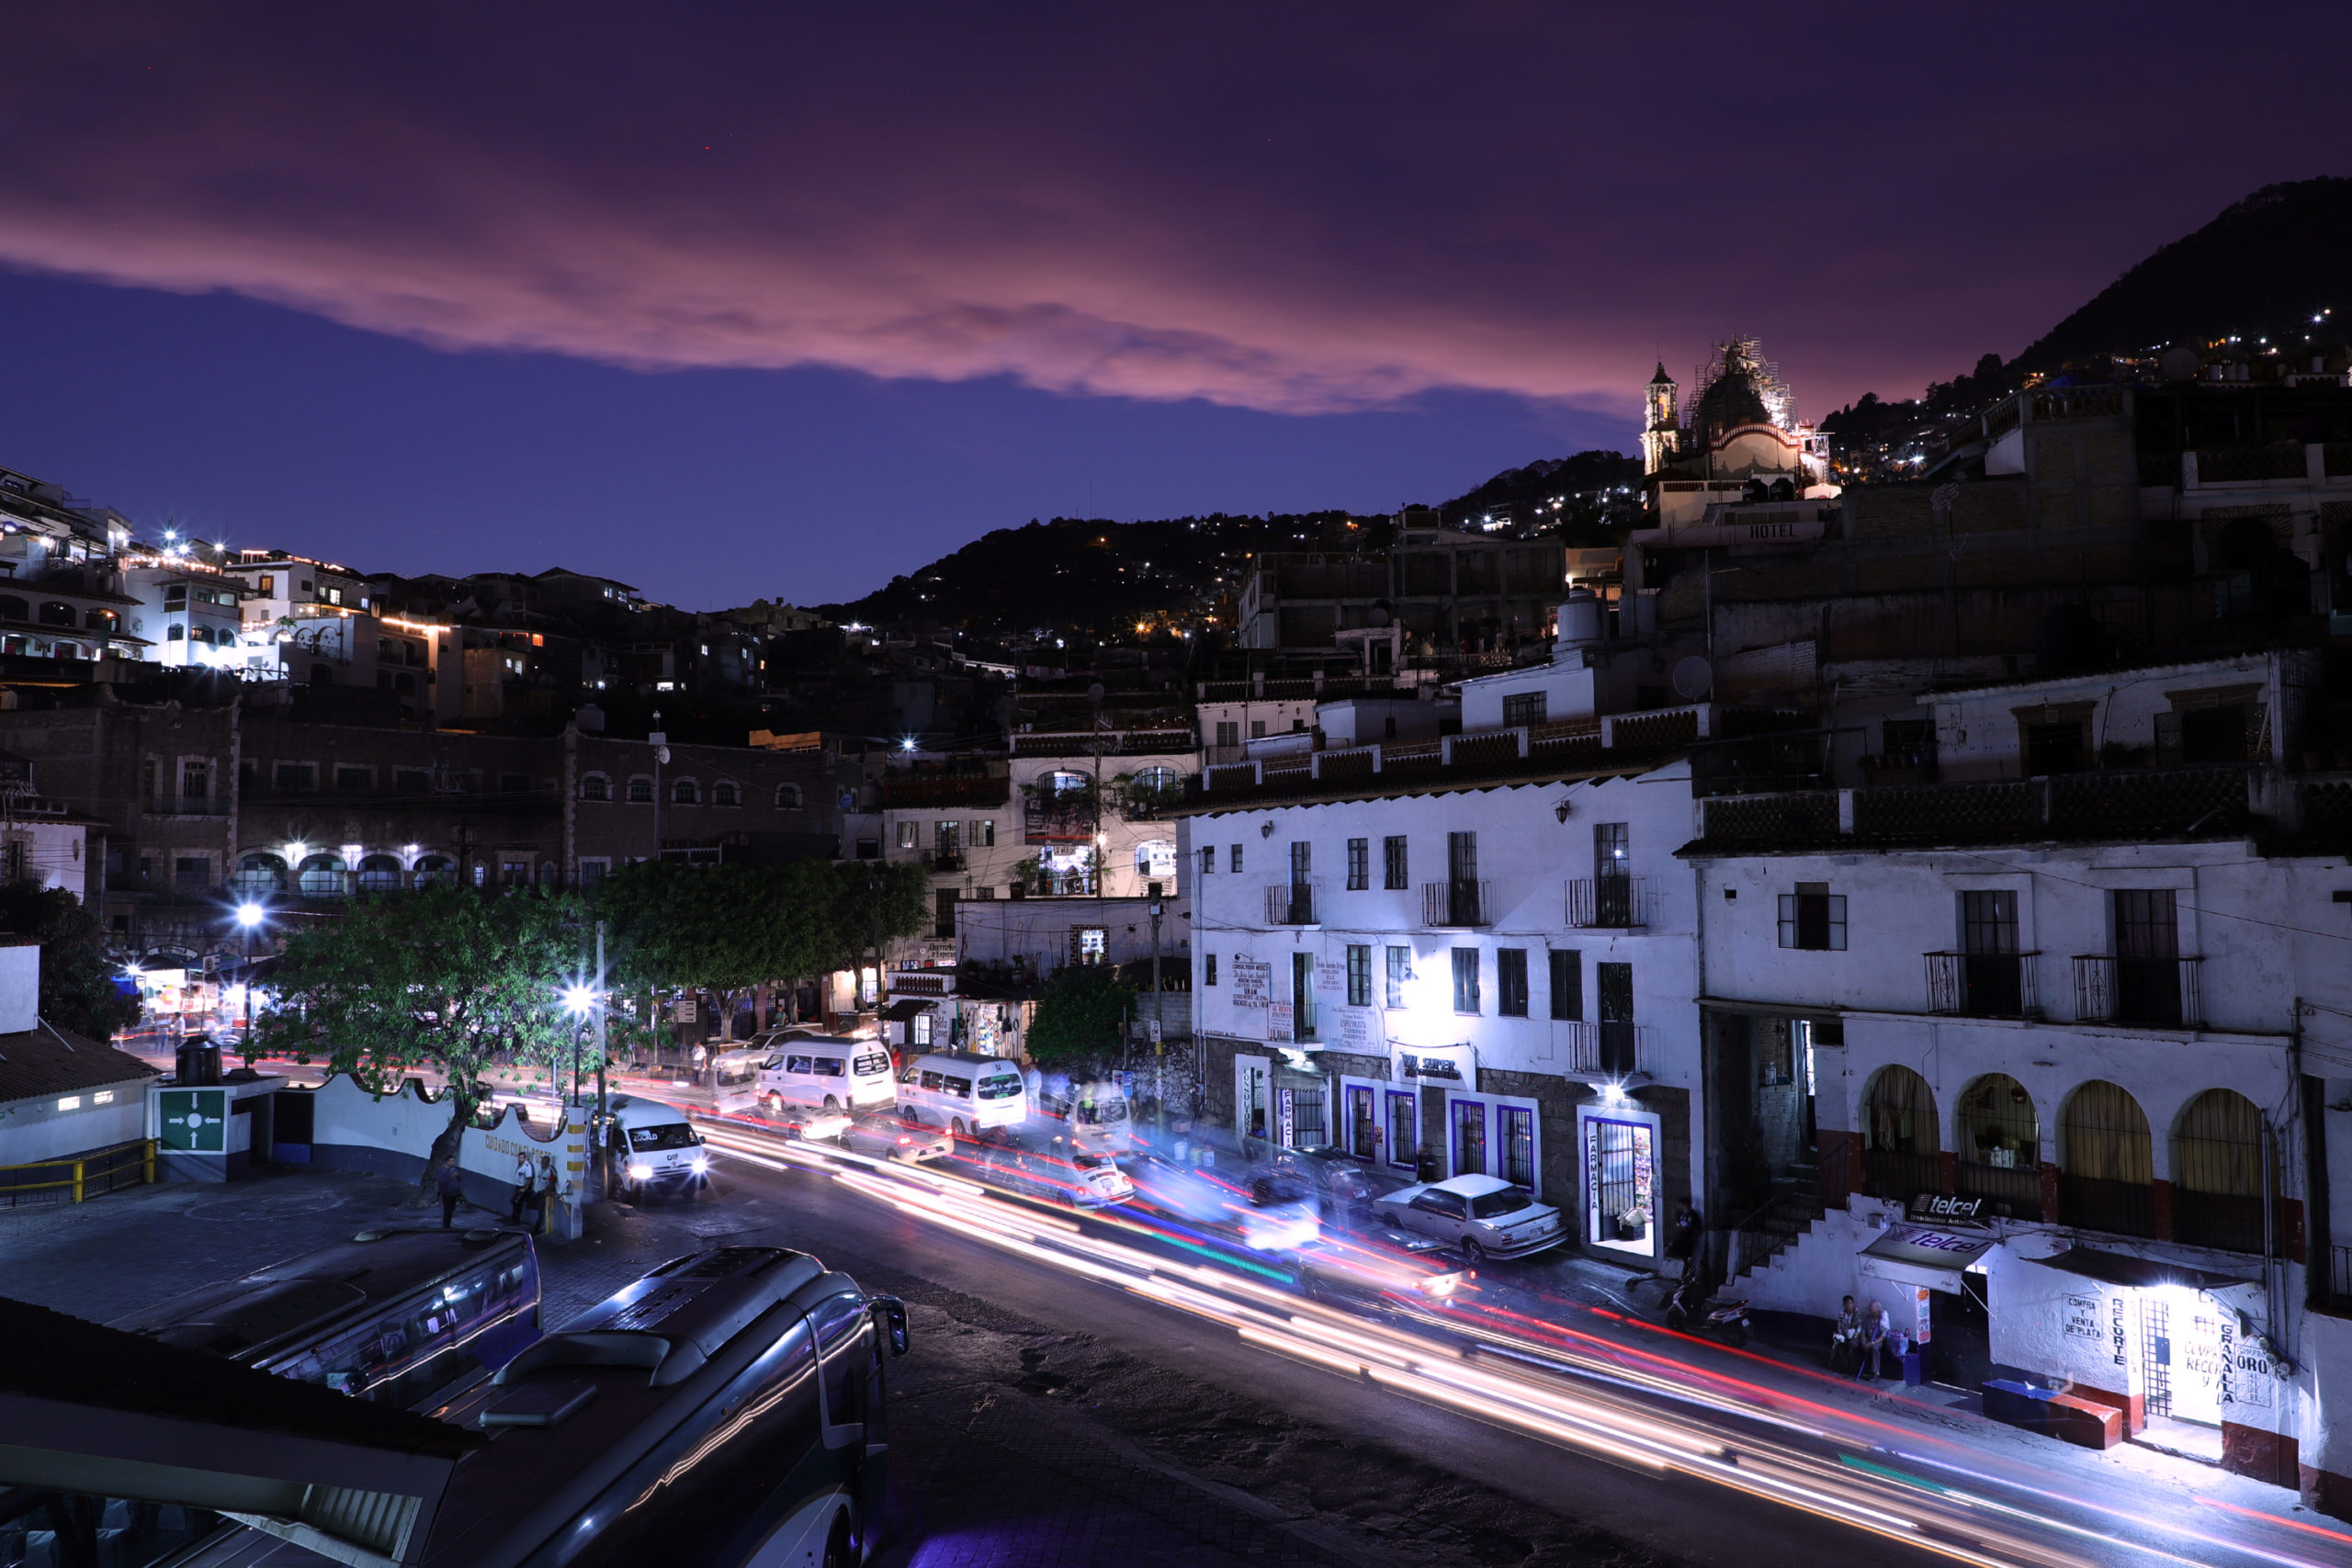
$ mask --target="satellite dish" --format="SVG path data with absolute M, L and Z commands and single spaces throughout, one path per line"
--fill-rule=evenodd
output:
M 1674 691 L 1687 702 L 1697 702 L 1705 698 L 1713 686 L 1713 673 L 1709 662 L 1702 657 L 1692 655 L 1679 660 L 1673 668 L 1671 681 Z
M 2195 350 L 2180 344 L 2168 350 L 2159 359 L 2160 370 L 2165 379 L 2172 381 L 2194 380 L 2199 368 L 2199 357 Z

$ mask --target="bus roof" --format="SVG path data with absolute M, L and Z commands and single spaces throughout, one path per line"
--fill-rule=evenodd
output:
M 533 1245 L 524 1233 L 486 1229 L 461 1231 L 420 1228 L 361 1232 L 350 1240 L 187 1293 L 111 1325 L 180 1349 L 204 1349 L 243 1361 L 263 1361 L 277 1346 L 341 1317 L 386 1305 L 457 1272 L 499 1257 L 528 1255 Z
M 932 1053 L 919 1059 L 922 1063 L 944 1062 L 980 1067 L 1001 1066 L 1015 1072 L 1019 1072 L 1019 1064 L 1010 1058 L 968 1052 L 949 1051 Z

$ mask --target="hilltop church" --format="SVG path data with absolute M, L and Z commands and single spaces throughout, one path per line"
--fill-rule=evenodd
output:
M 1709 505 L 1747 501 L 1827 499 L 1838 494 L 1830 476 L 1827 438 L 1796 417 L 1793 399 L 1755 339 L 1736 338 L 1714 345 L 1709 361 L 1701 367 L 1689 423 L 1682 423 L 1679 386 L 1660 361 L 1647 389 L 1647 425 L 1641 436 L 1645 471 L 1657 525 L 1670 530 L 1699 522 Z

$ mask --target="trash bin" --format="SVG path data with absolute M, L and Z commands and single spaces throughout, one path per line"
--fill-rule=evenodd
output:
M 1925 1354 L 1922 1348 L 1915 1346 L 1900 1358 L 1903 1373 L 1903 1382 L 1906 1387 L 1919 1387 L 1925 1382 L 1923 1367 Z

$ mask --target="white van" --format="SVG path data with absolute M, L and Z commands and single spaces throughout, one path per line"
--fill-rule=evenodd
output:
M 961 1138 L 986 1129 L 1018 1125 L 1027 1117 L 1027 1092 L 1018 1065 L 1005 1058 L 954 1051 L 931 1055 L 910 1061 L 900 1073 L 896 1089 L 901 1115 L 930 1125 L 944 1127 Z
M 609 1120 L 603 1141 L 607 1192 L 634 1201 L 661 1191 L 698 1191 L 707 1184 L 710 1160 L 700 1135 L 679 1107 L 637 1096 L 616 1094 L 608 1100 Z
M 771 1113 L 786 1105 L 816 1106 L 852 1112 L 890 1105 L 895 1096 L 888 1049 L 875 1041 L 797 1034 L 769 1041 L 758 1067 L 756 1099 Z
M 1120 1156 L 1134 1153 L 1139 1145 L 1127 1100 L 1116 1080 L 1102 1080 L 1072 1085 L 1065 1097 L 1049 1092 L 1041 1098 L 1040 1109 L 1046 1116 L 1062 1118 L 1073 1147 L 1089 1153 Z
M 757 1045 L 728 1049 L 711 1057 L 709 1071 L 714 1107 L 719 1114 L 732 1116 L 752 1113 L 761 1107 L 763 1092 L 761 1082 L 763 1067 L 773 1053 L 766 1048 Z

